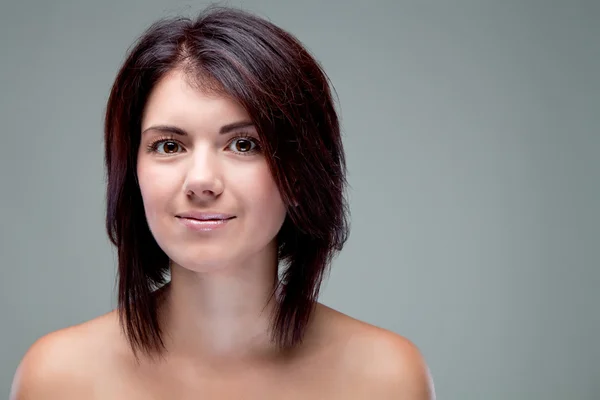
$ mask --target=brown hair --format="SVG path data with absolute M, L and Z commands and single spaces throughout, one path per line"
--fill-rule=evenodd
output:
M 345 197 L 346 169 L 338 118 L 333 102 L 328 78 L 318 63 L 295 37 L 266 20 L 247 12 L 225 7 L 210 7 L 193 20 L 182 17 L 163 19 L 151 25 L 130 50 L 114 82 L 107 104 L 104 129 L 107 182 L 107 203 L 106 228 L 111 241 L 118 248 L 118 309 L 121 323 L 134 353 L 141 350 L 149 355 L 164 348 L 159 324 L 157 300 L 152 291 L 166 282 L 169 265 L 168 257 L 157 244 L 148 227 L 136 175 L 137 150 L 140 142 L 141 116 L 148 97 L 155 84 L 169 71 L 183 66 L 189 78 L 204 89 L 218 90 L 236 100 L 246 109 L 258 131 L 268 164 L 288 210 L 286 219 L 277 237 L 279 260 L 284 265 L 278 305 L 273 318 L 273 339 L 283 350 L 293 347 L 301 341 L 319 292 L 322 281 L 334 255 L 343 247 L 348 235 L 348 209 Z

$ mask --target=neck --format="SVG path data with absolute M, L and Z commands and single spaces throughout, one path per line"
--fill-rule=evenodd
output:
M 165 334 L 167 350 L 171 354 L 188 358 L 217 361 L 236 361 L 267 357 L 276 354 L 276 346 L 271 341 L 271 322 L 277 299 L 272 294 L 277 282 L 277 260 L 274 254 L 269 257 L 258 257 L 241 265 L 234 265 L 208 272 L 195 272 L 175 264 L 171 265 L 171 281 L 165 289 L 163 313 L 163 330 Z

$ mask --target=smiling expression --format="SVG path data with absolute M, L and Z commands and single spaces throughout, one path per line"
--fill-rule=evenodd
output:
M 232 264 L 244 263 L 251 259 L 270 259 L 276 250 L 275 238 L 285 219 L 286 209 L 263 153 L 258 134 L 244 108 L 229 97 L 204 92 L 189 85 L 182 70 L 173 70 L 161 79 L 150 94 L 142 117 L 140 146 L 138 151 L 137 174 L 149 228 L 158 244 L 173 262 L 187 269 L 201 272 Z

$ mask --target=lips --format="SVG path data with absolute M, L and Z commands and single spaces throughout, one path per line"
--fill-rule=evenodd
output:
M 212 212 L 187 211 L 189 212 L 185 212 L 177 214 L 176 217 L 181 218 L 200 221 L 220 221 L 229 220 L 235 218 L 235 216 L 227 213 Z
M 190 211 L 177 214 L 176 216 L 183 226 L 187 228 L 188 230 L 196 232 L 210 232 L 220 230 L 229 224 L 229 221 L 235 218 L 235 216 L 230 214 L 217 212 L 202 212 Z

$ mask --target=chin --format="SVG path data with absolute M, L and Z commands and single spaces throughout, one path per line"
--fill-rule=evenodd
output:
M 169 257 L 172 261 L 172 267 L 184 269 L 193 272 L 203 273 L 206 272 L 213 272 L 226 269 L 230 266 L 235 263 L 235 259 L 233 259 L 224 255 L 214 255 L 212 256 L 205 253 L 197 256 Z

